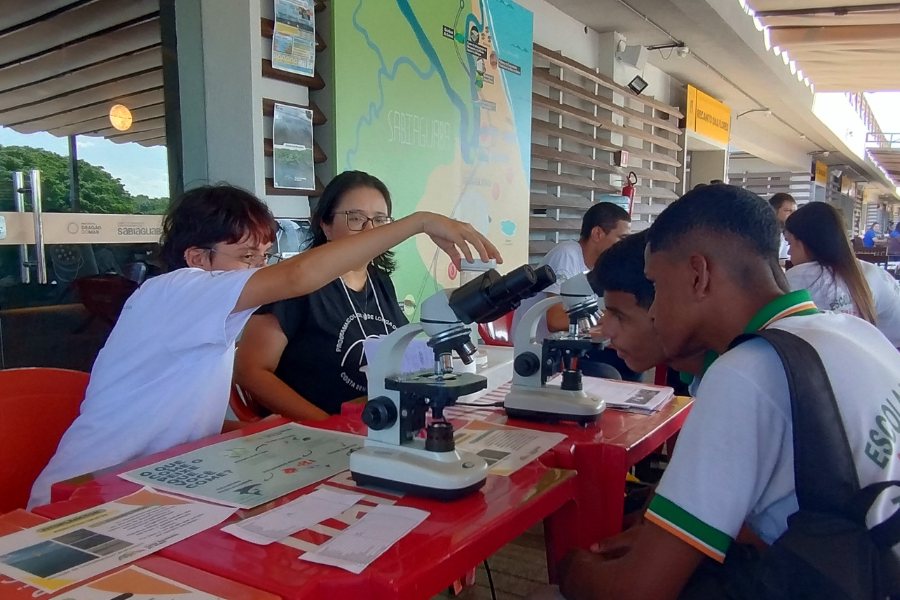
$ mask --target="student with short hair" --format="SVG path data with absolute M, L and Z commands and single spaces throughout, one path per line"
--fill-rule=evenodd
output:
M 469 225 L 432 213 L 417 212 L 385 226 L 311 250 L 264 269 L 266 254 L 275 237 L 276 222 L 264 203 L 248 192 L 225 184 L 192 189 L 171 206 L 163 222 L 162 255 L 171 271 L 144 283 L 129 299 L 94 365 L 79 415 L 64 434 L 53 457 L 33 485 L 29 506 L 47 503 L 52 483 L 121 463 L 220 432 L 227 409 L 233 369 L 234 342 L 249 317 L 261 305 L 312 292 L 359 265 L 373 259 L 405 239 L 424 232 L 458 264 L 461 253 L 471 260 L 473 248 L 482 259 L 500 258 L 496 248 Z
M 768 201 L 773 210 L 775 211 L 777 219 L 783 232 L 786 220 L 797 208 L 797 203 L 793 196 L 787 193 L 780 192 L 773 195 Z M 789 243 L 784 234 L 782 232 L 781 236 L 778 256 L 779 260 L 784 261 L 789 260 Z
M 874 221 L 864 233 L 862 240 L 864 247 L 874 247 L 877 238 L 879 238 L 881 234 L 881 224 Z
M 900 478 L 896 433 L 884 421 L 883 410 L 897 412 L 900 387 L 900 355 L 869 322 L 847 315 L 818 311 L 806 291 L 782 292 L 772 268 L 778 250 L 778 223 L 771 208 L 754 193 L 721 183 L 688 193 L 661 213 L 650 229 L 645 271 L 656 290 L 650 313 L 666 355 L 679 360 L 710 350 L 720 355 L 705 372 L 676 447 L 642 525 L 600 543 L 597 554 L 574 549 L 559 566 L 562 593 L 569 600 L 664 600 L 676 599 L 705 558 L 722 562 L 744 522 L 768 545 L 785 533 L 788 517 L 797 511 L 790 395 L 782 362 L 769 343 L 756 338 L 729 350 L 730 343 L 742 333 L 775 327 L 795 334 L 813 346 L 829 374 L 861 486 Z M 882 494 L 867 515 L 870 527 L 894 514 L 893 494 Z
M 654 287 L 644 274 L 644 253 L 648 237 L 646 231 L 630 235 L 601 254 L 588 277 L 594 291 L 603 297 L 605 307 L 601 327 L 601 334 L 610 340 L 609 348 L 615 351 L 631 371 L 640 373 L 671 362 L 665 353 L 648 312 L 655 295 Z M 687 373 L 700 374 L 704 355 L 700 354 L 687 361 L 675 361 L 673 368 Z
M 813 202 L 802 207 L 788 218 L 785 233 L 791 245 L 791 260 L 794 266 L 785 274 L 793 290 L 806 289 L 818 308 L 858 316 L 875 325 L 895 347 L 900 347 L 900 284 L 885 270 L 874 264 L 858 260 L 855 256 L 846 235 L 841 215 L 833 206 L 823 202 Z

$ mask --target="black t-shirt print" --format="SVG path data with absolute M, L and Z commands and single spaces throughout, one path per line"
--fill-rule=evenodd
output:
M 346 294 L 341 279 L 337 279 L 317 291 L 302 297 L 286 300 L 260 308 L 257 314 L 272 313 L 277 318 L 288 340 L 275 372 L 278 377 L 308 401 L 330 414 L 340 414 L 341 403 L 367 395 L 367 376 L 358 369 L 366 363 L 363 347 L 363 339 L 384 335 L 408 323 L 398 304 L 394 287 L 389 276 L 370 266 L 368 284 L 358 292 L 348 288 Z

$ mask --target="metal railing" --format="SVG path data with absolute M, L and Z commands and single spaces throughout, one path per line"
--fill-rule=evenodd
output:
M 880 132 L 868 132 L 866 139 L 866 143 L 867 147 L 890 148 L 900 148 L 900 133 L 885 133 L 878 131 Z

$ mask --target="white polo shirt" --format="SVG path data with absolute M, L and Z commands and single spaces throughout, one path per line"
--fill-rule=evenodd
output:
M 769 545 L 787 529 L 787 517 L 798 510 L 794 485 L 791 406 L 783 366 L 774 349 L 764 340 L 751 340 L 717 358 L 704 375 L 668 467 L 646 514 L 648 519 L 720 562 L 744 523 Z M 862 486 L 875 482 L 900 479 L 900 353 L 868 322 L 848 315 L 828 312 L 812 314 L 808 292 L 798 291 L 782 296 L 763 308 L 747 327 L 747 332 L 759 329 L 772 319 L 787 314 L 768 326 L 796 333 L 816 348 L 830 377 Z M 883 494 L 869 514 L 869 526 L 879 523 L 894 513 L 896 492 Z
M 232 312 L 244 286 L 256 269 L 211 272 L 196 268 L 182 268 L 147 281 L 129 298 L 104 347 L 97 356 L 79 415 L 63 436 L 53 457 L 33 485 L 29 507 L 49 502 L 50 485 L 58 481 L 99 470 L 220 432 L 227 410 L 234 360 L 234 342 L 255 308 L 236 313 Z
M 577 240 L 569 240 L 560 243 L 544 256 L 539 266 L 549 265 L 556 272 L 557 279 L 555 283 L 536 295 L 523 301 L 515 311 L 512 322 L 512 331 L 516 330 L 519 322 L 526 311 L 539 301 L 551 295 L 559 295 L 562 282 L 572 277 L 589 271 L 591 267 L 585 264 L 582 247 Z M 546 316 L 539 320 L 537 331 L 536 341 L 541 342 L 550 333 L 546 324 Z
M 858 309 L 853 301 L 845 282 L 839 277 L 835 279 L 829 270 L 824 268 L 817 261 L 796 265 L 785 273 L 792 290 L 807 289 L 818 308 L 859 316 Z M 873 296 L 876 314 L 876 326 L 895 347 L 900 347 L 900 283 L 886 271 L 875 264 L 858 261 Z

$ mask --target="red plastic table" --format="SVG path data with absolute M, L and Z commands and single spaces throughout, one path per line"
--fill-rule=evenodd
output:
M 551 580 L 555 579 L 555 562 L 573 545 L 584 547 L 620 531 L 624 506 L 625 478 L 628 470 L 679 431 L 690 409 L 692 398 L 675 397 L 653 414 L 639 414 L 610 409 L 606 410 L 595 424 L 586 427 L 565 423 L 551 425 L 507 418 L 500 408 L 478 410 L 477 418 L 500 424 L 507 424 L 530 429 L 563 433 L 568 437 L 540 459 L 546 466 L 578 471 L 575 480 L 575 508 L 556 515 L 545 524 L 548 562 Z M 363 405 L 348 403 L 343 406 L 344 415 L 308 425 L 364 435 L 366 430 L 359 417 Z M 55 484 L 50 492 L 53 501 L 67 499 L 81 485 L 103 476 L 102 473 L 88 475 Z M 137 466 L 175 455 L 208 443 L 201 440 L 131 464 Z M 224 439 L 257 431 L 287 420 L 270 420 L 218 438 Z M 479 404 L 502 400 L 508 388 L 506 384 L 478 399 Z M 126 483 L 114 477 L 121 485 Z
M 550 529 L 571 527 L 574 514 L 575 479 L 571 471 L 547 467 L 539 461 L 534 461 L 508 477 L 489 476 L 482 490 L 460 500 L 446 503 L 407 496 L 397 499 L 395 503 L 430 511 L 430 516 L 359 575 L 331 567 L 306 562 L 299 559 L 300 550 L 282 543 L 260 546 L 246 542 L 214 528 L 160 551 L 161 556 L 280 596 L 286 600 L 306 598 L 342 598 L 401 599 L 430 598 L 535 523 L 545 518 Z M 116 477 L 118 473 L 235 436 L 234 432 L 190 443 L 83 479 L 67 500 L 35 508 L 34 512 L 49 518 L 58 518 L 135 491 L 139 486 Z M 329 429 L 359 432 L 364 428 L 354 416 L 337 416 L 319 424 Z M 237 433 L 246 434 L 282 424 L 285 420 L 275 419 L 256 424 Z M 264 506 L 270 509 L 312 490 L 318 483 Z

